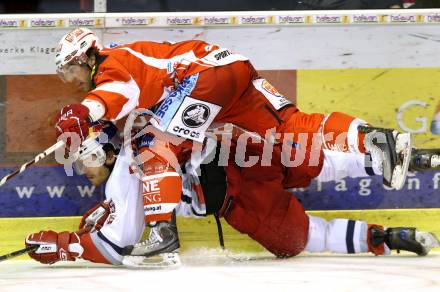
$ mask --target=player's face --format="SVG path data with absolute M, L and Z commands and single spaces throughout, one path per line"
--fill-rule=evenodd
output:
M 91 183 L 91 184 L 95 186 L 99 186 L 103 184 L 108 178 L 110 174 L 110 169 L 103 165 L 104 166 L 94 167 L 86 167 L 84 170 L 84 174 Z
M 115 164 L 116 160 L 116 154 L 110 149 L 106 154 L 105 164 L 99 163 L 98 162 L 96 154 L 92 154 L 89 162 L 85 161 L 82 165 L 83 165 L 81 169 L 82 172 L 94 186 L 100 186 L 107 181 L 111 173 L 110 167 Z
M 90 68 L 86 65 L 71 64 L 73 65 L 68 65 L 60 71 L 58 73 L 60 77 L 64 82 L 71 83 L 83 91 L 87 92 L 87 91 L 91 90 L 91 80 L 90 78 L 91 72 Z

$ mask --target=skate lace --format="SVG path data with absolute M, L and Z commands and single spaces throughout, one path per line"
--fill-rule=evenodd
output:
M 163 240 L 157 227 L 152 227 L 150 231 L 149 237 L 146 240 L 141 242 L 134 245 L 136 247 L 152 245 L 153 244 L 159 242 L 159 243 L 163 241 Z

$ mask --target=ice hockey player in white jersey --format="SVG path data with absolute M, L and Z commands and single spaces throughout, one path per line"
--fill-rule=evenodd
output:
M 75 163 L 78 172 L 84 174 L 95 185 L 105 184 L 106 200 L 85 214 L 82 219 L 79 230 L 75 232 L 66 232 L 42 231 L 30 235 L 25 239 L 26 245 L 40 245 L 39 249 L 29 255 L 44 264 L 51 264 L 61 260 L 73 260 L 81 258 L 94 262 L 117 265 L 124 264 L 131 266 L 142 265 L 160 267 L 179 264 L 178 256 L 179 240 L 175 219 L 170 223 L 159 222 L 153 225 L 148 240 L 139 243 L 144 229 L 144 213 L 142 199 L 140 192 L 142 182 L 130 171 L 130 165 L 124 157 L 126 153 L 114 137 L 109 143 L 102 144 L 95 140 L 83 144 L 80 149 L 78 159 Z M 392 250 L 406 250 L 421 255 L 426 255 L 432 247 L 438 246 L 438 241 L 432 233 L 420 232 L 413 228 L 405 227 L 389 228 L 357 220 L 341 219 L 326 220 L 315 216 L 308 216 L 309 220 L 307 240 L 303 252 L 363 253 L 370 252 L 376 255 L 387 255 Z M 205 151 L 197 160 L 188 160 L 183 167 L 183 188 L 180 203 L 176 209 L 177 216 L 196 217 L 203 217 L 210 214 L 225 214 L 231 206 L 230 196 L 226 192 L 226 185 L 235 183 L 227 168 L 218 165 L 219 151 L 216 140 L 208 139 Z M 365 160 L 361 157 L 345 157 L 339 152 L 337 156 L 327 155 L 322 172 L 318 179 L 325 181 L 348 176 L 354 177 L 365 174 Z M 415 151 L 411 164 L 411 168 L 421 170 L 431 168 L 429 161 L 435 151 Z M 152 255 L 165 255 L 160 262 L 145 262 L 145 253 Z M 339 171 L 333 171 L 332 159 L 339 162 Z M 109 124 L 104 130 L 108 133 L 117 131 Z M 136 248 L 144 249 L 140 256 L 131 252 Z M 210 162 L 201 164 L 202 160 L 214 157 Z M 98 166 L 90 167 L 91 161 L 98 162 Z M 202 174 L 198 176 L 196 171 L 199 166 Z M 284 224 L 295 224 L 295 222 L 284 222 Z M 284 234 L 287 238 L 293 234 Z M 284 256 L 276 254 L 279 258 Z

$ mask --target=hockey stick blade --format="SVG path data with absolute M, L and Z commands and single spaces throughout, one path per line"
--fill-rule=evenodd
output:
M 5 255 L 0 256 L 0 262 L 3 261 L 31 252 L 36 251 L 39 247 L 39 245 L 35 245 L 27 247 L 26 248 L 15 251 Z
M 175 268 L 180 267 L 181 263 L 179 254 L 175 252 L 170 253 L 164 253 L 154 256 L 150 257 L 140 256 L 124 256 L 122 262 L 123 265 L 129 268 L 140 269 L 154 269 Z

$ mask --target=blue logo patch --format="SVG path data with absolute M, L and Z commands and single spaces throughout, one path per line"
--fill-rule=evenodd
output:
M 141 139 L 138 145 L 139 148 L 146 147 L 152 147 L 154 144 L 154 136 L 150 134 L 145 134 Z
M 163 131 L 167 128 L 175 114 L 178 110 L 183 101 L 186 96 L 189 96 L 195 87 L 198 79 L 198 74 L 195 74 L 185 78 L 179 86 L 163 101 L 159 107 L 155 112 L 155 115 L 160 119 L 159 122 L 160 129 Z

